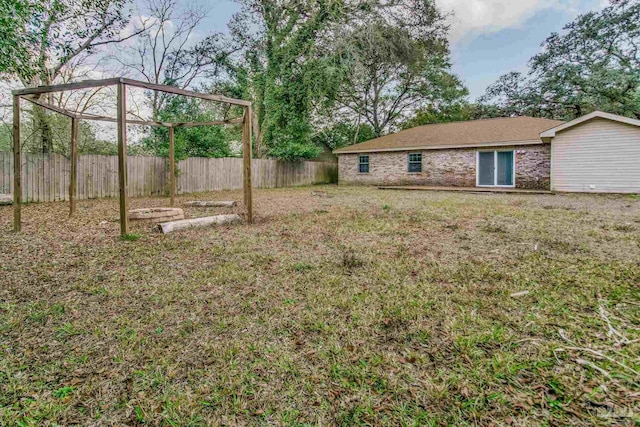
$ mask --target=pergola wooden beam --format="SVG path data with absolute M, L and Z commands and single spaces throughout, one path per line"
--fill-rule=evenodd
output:
M 241 117 L 238 117 L 236 118 L 223 120 L 204 122 L 177 122 L 171 123 L 171 126 L 176 127 L 195 127 L 202 126 L 221 125 L 242 124 L 245 118 Z
M 221 95 L 207 94 L 197 92 L 172 86 L 163 85 L 122 78 L 121 82 L 127 85 L 151 90 L 197 98 L 206 100 L 219 102 L 246 107 L 251 105 L 251 102 L 227 97 Z
M 78 114 L 77 117 L 84 120 L 96 121 L 117 123 L 119 119 L 106 116 L 95 115 L 89 114 Z M 126 119 L 126 124 L 131 124 L 148 126 L 161 127 L 168 127 L 172 125 L 171 123 L 160 122 L 140 120 L 136 119 Z
M 32 94 L 38 94 L 76 90 L 110 86 L 118 84 L 123 79 L 119 78 L 109 78 L 111 79 L 93 80 L 88 80 L 75 83 L 71 83 L 55 85 L 31 87 L 12 91 L 12 95 L 20 95 L 20 96 Z
M 195 127 L 204 126 L 221 125 L 240 124 L 243 122 L 243 118 L 235 118 L 233 119 L 204 122 L 160 122 L 131 119 L 126 120 L 127 124 L 143 125 L 147 126 L 166 127 Z M 81 119 L 108 122 L 117 122 L 117 119 L 106 116 L 97 116 L 84 114 L 80 114 L 76 116 Z
M 128 234 L 127 160 L 126 127 L 130 124 L 154 126 L 163 126 L 169 128 L 170 191 L 171 205 L 174 206 L 176 190 L 175 167 L 175 128 L 218 125 L 243 124 L 242 140 L 243 144 L 243 175 L 244 205 L 247 223 L 253 223 L 251 166 L 252 160 L 251 133 L 251 102 L 230 98 L 220 95 L 205 94 L 170 86 L 153 84 L 124 78 L 114 78 L 101 80 L 91 80 L 75 83 L 27 88 L 13 91 L 13 135 L 14 157 L 14 231 L 21 231 L 21 167 L 20 128 L 20 97 L 39 106 L 71 118 L 71 171 L 69 192 L 70 204 L 70 216 L 74 215 L 76 209 L 77 189 L 77 145 L 79 121 L 84 120 L 104 121 L 117 123 L 119 192 L 121 235 Z M 135 87 L 240 106 L 244 109 L 243 117 L 224 120 L 204 122 L 180 122 L 174 123 L 126 119 L 126 89 L 127 85 Z M 117 114 L 115 118 L 71 111 L 48 103 L 39 99 L 36 95 L 48 93 L 110 86 L 117 85 Z
M 23 96 L 23 100 L 24 99 L 32 103 L 41 107 L 63 115 L 68 117 L 73 118 L 77 117 L 77 114 L 63 108 L 55 106 L 30 96 Z
M 162 122 L 133 119 L 127 119 L 127 124 L 143 125 L 161 127 L 195 127 L 202 126 L 223 125 L 240 124 L 244 122 L 242 116 L 237 118 L 214 121 L 202 122 Z M 81 113 L 76 112 L 59 107 L 29 96 L 23 96 L 23 99 L 41 107 L 68 117 L 78 119 L 117 123 L 118 119 L 113 117 Z
M 157 84 L 119 77 L 99 80 L 89 80 L 73 83 L 25 88 L 12 91 L 12 94 L 21 96 L 33 94 L 38 94 L 76 90 L 110 86 L 122 84 L 129 86 L 179 95 L 235 105 L 246 107 L 250 106 L 252 102 L 219 95 L 202 93 L 167 85 Z

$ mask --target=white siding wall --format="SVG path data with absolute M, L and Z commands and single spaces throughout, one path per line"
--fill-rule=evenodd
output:
M 604 119 L 597 118 L 560 132 L 553 138 L 551 146 L 551 186 L 554 191 L 633 193 L 640 193 L 640 127 L 620 123 Z

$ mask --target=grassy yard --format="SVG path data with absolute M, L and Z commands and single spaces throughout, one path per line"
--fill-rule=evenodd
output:
M 639 425 L 640 412 L 640 199 L 629 196 L 562 195 L 504 195 L 384 191 L 368 188 L 316 187 L 256 191 L 256 225 L 200 229 L 164 236 L 137 225 L 127 240 L 118 238 L 117 200 L 80 201 L 78 218 L 68 221 L 66 203 L 32 204 L 24 207 L 24 234 L 10 233 L 12 208 L 0 207 L 0 425 L 335 425 Z M 167 199 L 133 199 L 131 207 L 162 206 Z M 239 191 L 197 197 L 242 200 Z M 188 216 L 205 216 L 205 210 L 189 209 Z M 328 197 L 311 196 L 311 190 L 327 190 Z

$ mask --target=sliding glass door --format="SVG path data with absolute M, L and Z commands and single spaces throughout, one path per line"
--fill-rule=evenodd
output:
M 514 151 L 497 151 L 496 156 L 497 168 L 496 185 L 501 186 L 514 186 L 513 178 L 514 179 Z
M 478 185 L 483 186 L 489 186 L 494 185 L 495 179 L 495 155 L 493 151 L 491 152 L 478 152 Z
M 514 151 L 482 151 L 477 153 L 477 186 L 501 186 L 510 187 L 514 186 L 514 172 L 515 162 Z

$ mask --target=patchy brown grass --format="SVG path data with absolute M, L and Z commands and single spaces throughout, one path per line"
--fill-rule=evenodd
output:
M 310 188 L 263 190 L 256 192 L 257 224 L 193 230 L 166 236 L 151 231 L 149 226 L 135 225 L 133 242 L 119 239 L 116 200 L 80 201 L 78 218 L 68 221 L 66 203 L 26 205 L 24 234 L 10 233 L 12 208 L 0 208 L 0 425 L 201 425 L 205 424 L 278 425 L 635 425 L 639 423 L 640 377 L 640 200 L 622 196 L 540 196 L 381 191 L 367 188 L 322 187 L 329 197 L 312 197 Z M 239 192 L 180 197 L 180 201 L 198 198 L 242 200 Z M 166 205 L 167 199 L 132 199 L 131 208 Z M 189 217 L 206 215 L 203 209 L 187 209 Z M 524 296 L 510 297 L 518 291 L 530 291 Z

